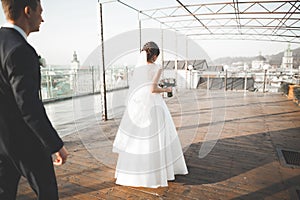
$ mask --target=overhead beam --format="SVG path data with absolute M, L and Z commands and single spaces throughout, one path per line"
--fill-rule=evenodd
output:
M 193 13 L 183 4 L 182 4 L 180 0 L 176 0 L 188 13 L 192 16 L 206 29 L 210 32 L 211 32 L 206 26 L 206 25 L 202 23 L 200 19 Z

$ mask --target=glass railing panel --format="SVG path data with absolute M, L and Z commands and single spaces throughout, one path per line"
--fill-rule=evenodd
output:
M 43 101 L 57 100 L 61 99 L 68 98 L 90 94 L 99 93 L 102 86 L 102 72 L 100 72 L 98 68 L 81 69 L 75 70 L 70 69 L 48 68 L 41 68 L 41 94 Z M 130 79 L 130 73 L 133 69 L 127 68 L 110 68 L 105 71 L 106 83 L 106 90 L 108 91 L 120 89 L 128 87 Z

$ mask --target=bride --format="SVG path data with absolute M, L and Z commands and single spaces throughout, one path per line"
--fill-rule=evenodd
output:
M 115 174 L 116 184 L 128 186 L 157 188 L 158 187 L 168 186 L 168 180 L 175 180 L 175 174 L 187 174 L 188 172 L 175 126 L 169 111 L 160 93 L 166 92 L 170 92 L 173 88 L 162 88 L 158 87 L 158 82 L 160 78 L 162 70 L 158 65 L 154 63 L 159 55 L 160 51 L 156 43 L 149 42 L 144 45 L 138 62 L 135 68 L 129 90 L 126 109 L 121 121 L 113 146 L 113 152 L 119 153 Z

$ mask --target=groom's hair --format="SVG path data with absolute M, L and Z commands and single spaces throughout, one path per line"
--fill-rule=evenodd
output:
M 158 56 L 160 53 L 160 51 L 158 46 L 155 42 L 149 41 L 151 42 L 147 42 L 143 47 L 142 51 L 146 51 L 147 55 L 147 61 L 151 61 L 154 55 Z
M 16 20 L 19 18 L 22 11 L 23 10 L 24 10 L 26 6 L 28 6 L 35 11 L 40 0 L 1 0 L 3 9 L 5 14 L 6 18 L 10 20 Z

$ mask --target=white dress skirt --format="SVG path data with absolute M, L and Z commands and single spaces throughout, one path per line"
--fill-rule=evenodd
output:
M 158 187 L 168 186 L 168 180 L 175 180 L 175 174 L 186 174 L 188 173 L 181 146 L 174 123 L 167 106 L 165 102 L 160 94 L 150 92 L 150 88 L 153 82 L 153 77 L 159 71 L 159 66 L 152 64 L 136 67 L 133 77 L 129 92 L 126 109 L 122 118 L 113 146 L 113 152 L 119 153 L 115 174 L 116 184 L 128 186 L 157 188 Z

